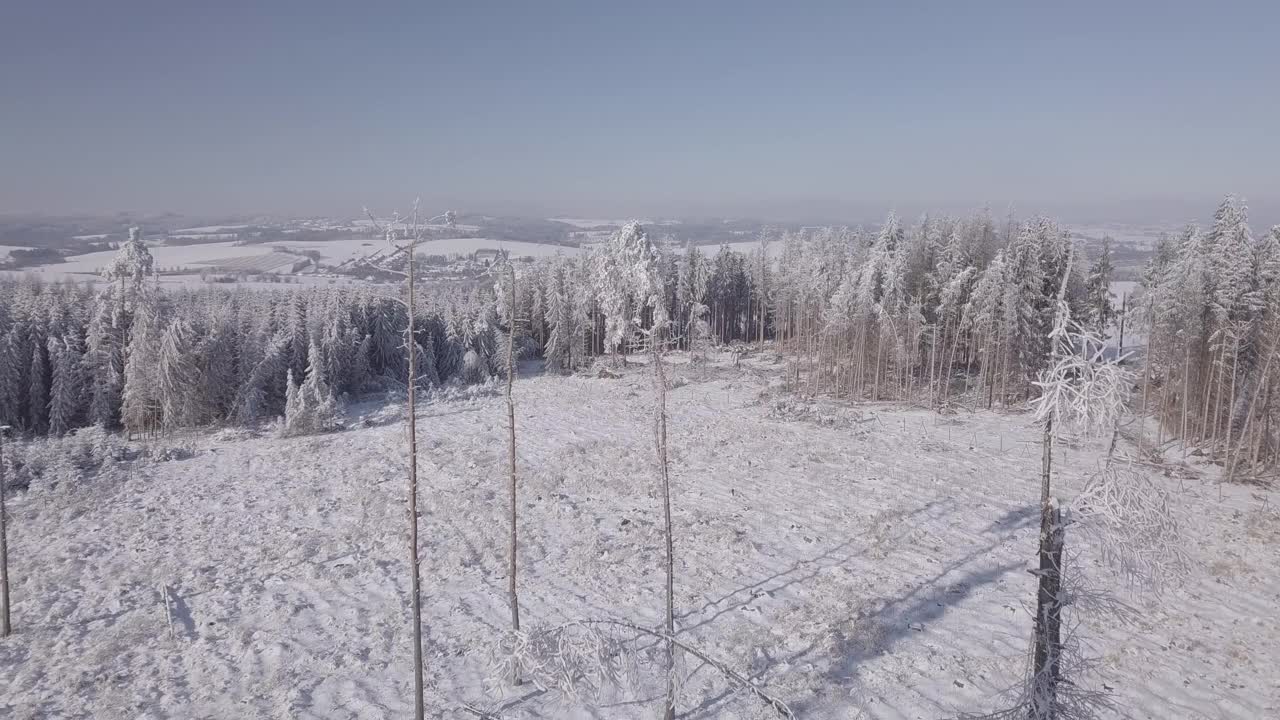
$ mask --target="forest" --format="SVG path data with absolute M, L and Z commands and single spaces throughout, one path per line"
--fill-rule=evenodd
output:
M 1056 223 L 1043 217 L 996 222 L 987 210 L 963 218 L 926 216 L 912 226 L 891 213 L 877 230 L 835 227 L 762 235 L 751 252 L 674 247 L 636 224 L 577 257 L 557 256 L 514 265 L 514 300 L 492 286 L 427 288 L 417 300 L 413 334 L 416 382 L 422 387 L 486 382 L 506 374 L 508 345 L 523 359 L 541 358 L 552 372 L 573 372 L 597 362 L 621 362 L 644 341 L 658 308 L 666 318 L 661 347 L 698 352 L 713 346 L 772 343 L 786 358 L 794 391 L 860 400 L 899 400 L 943 410 L 952 406 L 1017 408 L 1038 396 L 1037 373 L 1046 365 L 1059 285 L 1073 321 L 1103 341 L 1125 323 L 1130 337 L 1124 362 L 1140 365 L 1137 411 L 1159 422 L 1158 445 L 1174 437 L 1185 452 L 1206 453 L 1246 475 L 1275 464 L 1279 442 L 1276 341 L 1280 336 L 1280 228 L 1254 235 L 1242 203 L 1228 196 L 1206 229 L 1191 225 L 1175 236 L 1161 238 L 1123 315 L 1110 288 L 1114 270 L 1108 248 L 1090 259 Z M 324 427 L 341 401 L 405 387 L 407 309 L 400 295 L 373 287 L 255 291 L 215 288 L 160 292 L 149 252 L 136 232 L 96 284 L 44 284 L 31 276 L 0 281 L 0 421 L 27 436 L 62 435 L 88 425 L 148 436 L 188 428 L 282 420 L 296 427 Z M 637 291 L 638 272 L 653 279 Z

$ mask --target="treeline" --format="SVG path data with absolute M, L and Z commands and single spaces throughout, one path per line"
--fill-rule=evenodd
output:
M 633 223 L 603 246 L 520 265 L 516 287 L 517 338 L 525 356 L 540 355 L 554 371 L 574 371 L 601 355 L 620 355 L 643 336 L 656 306 L 669 318 L 663 345 L 699 353 L 711 343 L 774 341 L 787 360 L 792 388 L 859 399 L 912 401 L 938 408 L 961 402 L 970 407 L 1020 406 L 1038 394 L 1037 375 L 1046 365 L 1060 286 L 1071 317 L 1101 343 L 1121 321 L 1110 289 L 1114 267 L 1107 243 L 1093 259 L 1061 227 L 1046 218 L 996 220 L 985 210 L 964 218 L 927 216 L 910 225 L 891 214 L 876 232 L 844 227 L 762 234 L 747 252 L 647 242 L 651 256 L 629 258 L 624 236 L 648 233 Z M 288 390 L 320 374 L 308 387 L 348 396 L 404 384 L 406 310 L 396 295 L 371 289 L 155 291 L 151 257 L 137 235 L 122 245 L 99 290 L 24 280 L 0 282 L 0 420 L 30 433 L 60 433 L 89 423 L 145 433 L 219 422 L 251 423 L 286 412 Z M 1243 204 L 1228 197 L 1208 231 L 1189 226 L 1179 237 L 1162 239 L 1128 308 L 1130 336 L 1146 334 L 1143 404 L 1186 447 L 1198 447 L 1254 465 L 1274 462 L 1277 453 L 1276 338 L 1280 336 L 1280 229 L 1254 237 Z M 415 332 L 422 383 L 472 382 L 505 372 L 506 300 L 483 288 L 420 298 Z M 640 298 L 630 289 L 642 263 L 653 297 Z
M 1280 447 L 1277 345 L 1280 340 L 1280 227 L 1255 237 L 1242 202 L 1230 196 L 1220 205 L 1208 230 L 1190 226 L 1176 238 L 1162 237 L 1123 318 L 1110 287 L 1115 277 L 1112 248 L 1105 241 L 1095 258 L 1055 222 L 1042 217 L 996 222 L 986 209 L 966 218 L 928 217 L 908 226 L 891 213 L 878 231 L 836 227 L 761 236 L 758 245 L 744 254 L 724 246 L 710 256 L 694 245 L 681 250 L 666 244 L 656 264 L 664 305 L 673 320 L 671 345 L 696 351 L 705 342 L 760 342 L 772 338 L 788 359 L 793 389 L 870 400 L 904 400 L 940 407 L 961 401 L 970 407 L 1020 406 L 1038 395 L 1037 377 L 1047 362 L 1060 287 L 1072 321 L 1094 339 L 1080 353 L 1123 352 L 1103 346 L 1127 322 L 1134 363 L 1145 363 L 1142 406 L 1159 419 L 1161 431 L 1233 465 L 1256 467 L 1275 464 Z M 571 258 L 560 256 L 538 260 L 524 273 L 517 311 L 553 368 L 570 371 L 610 348 L 606 300 L 618 280 L 605 247 Z M 648 319 L 619 306 L 612 311 L 643 327 Z
M 248 424 L 285 415 L 291 391 L 336 397 L 404 387 L 406 307 L 397 297 L 371 289 L 300 289 L 288 291 L 252 291 L 209 288 L 160 292 L 155 286 L 150 255 L 137 236 L 122 247 L 98 289 L 73 283 L 44 284 L 32 278 L 0 281 L 0 422 L 29 434 L 61 434 L 90 424 L 148 435 L 180 428 L 230 422 Z M 417 344 L 418 374 L 424 384 L 482 381 L 504 368 L 498 349 L 501 332 L 491 294 L 478 289 L 467 293 L 419 298 L 414 340 Z
M 1213 226 L 1205 230 L 1191 224 L 1175 238 L 1162 238 L 1141 280 L 1142 294 L 1135 301 L 1135 312 L 1145 319 L 1149 340 L 1143 379 L 1142 406 L 1161 421 L 1161 445 L 1164 432 L 1180 439 L 1184 455 L 1190 447 L 1215 457 L 1233 473 L 1275 464 L 1280 446 L 1280 404 L 1277 392 L 1280 370 L 1276 357 L 1280 338 L 1280 225 L 1255 238 L 1250 229 L 1245 205 L 1228 197 L 1215 212 Z
M 956 391 L 983 388 L 983 404 L 1022 402 L 1034 392 L 1035 373 L 1044 366 L 1058 287 L 1065 273 L 1073 316 L 1104 332 L 1115 318 L 1110 250 L 1106 248 L 1092 264 L 1056 224 L 1040 217 L 1021 224 L 1009 219 L 1001 229 L 986 210 L 968 218 L 925 218 L 909 228 L 891 213 L 877 233 L 855 228 L 828 228 L 760 237 L 758 245 L 744 254 L 724 246 L 710 256 L 694 245 L 681 252 L 668 244 L 659 261 L 659 274 L 674 328 L 673 345 L 696 350 L 701 342 L 758 342 L 775 338 L 791 359 L 798 388 L 866 399 L 926 398 L 941 404 Z M 600 308 L 612 282 L 602 251 L 571 257 L 544 258 L 533 264 L 522 287 L 518 316 L 529 318 L 530 333 L 543 345 L 552 367 L 570 370 L 605 348 L 607 309 Z

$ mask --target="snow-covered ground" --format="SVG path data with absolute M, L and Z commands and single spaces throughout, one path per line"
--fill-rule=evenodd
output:
M 220 225 L 186 228 L 173 231 L 171 234 L 207 235 L 214 234 L 235 234 L 235 231 L 244 230 L 251 226 L 244 224 L 237 225 Z
M 169 246 L 165 245 L 149 245 L 148 249 L 153 257 L 156 268 L 197 266 L 226 259 L 269 254 L 274 252 L 269 245 L 238 245 L 233 241 L 213 243 Z M 96 276 L 116 255 L 115 249 L 71 256 L 63 262 L 23 270 L 51 279 L 59 279 L 68 275 L 82 280 L 85 275 Z
M 148 245 L 156 268 L 165 270 L 181 268 L 192 270 L 191 277 L 198 279 L 199 269 L 231 270 L 238 269 L 255 272 L 285 272 L 308 251 L 320 252 L 322 265 L 337 266 L 347 261 L 364 257 L 385 249 L 385 243 L 378 238 L 353 237 L 326 241 L 289 241 L 242 245 L 234 241 L 213 242 L 188 245 Z M 450 238 L 423 242 L 419 246 L 420 254 L 467 255 L 483 249 L 502 249 L 510 251 L 514 257 L 543 257 L 561 253 L 570 257 L 582 251 L 577 247 L 535 243 L 513 242 L 484 238 Z M 70 256 L 64 262 L 22 269 L 20 273 L 32 273 L 46 280 L 55 281 L 69 277 L 79 280 L 92 280 L 109 264 L 117 251 L 110 250 Z M 8 251 L 19 248 L 0 246 L 0 259 L 7 257 Z M 277 252 L 278 247 L 300 255 L 294 258 Z M 180 282 L 169 276 L 165 282 L 174 284 Z
M 515 242 L 484 238 L 448 238 L 422 242 L 418 246 L 420 253 L 445 255 L 468 254 L 485 249 L 499 249 L 509 251 L 513 257 L 543 257 L 561 253 L 567 256 L 577 254 L 581 249 L 577 247 L 541 243 Z
M 24 246 L 18 246 L 0 245 L 0 261 L 6 260 L 11 252 L 15 250 L 26 250 L 31 248 Z
M 1066 228 L 1076 237 L 1101 241 L 1105 237 L 1109 237 L 1118 244 L 1135 246 L 1148 249 L 1153 249 L 1162 233 L 1174 237 L 1181 227 L 1176 224 L 1154 225 L 1150 226 L 1117 224 L 1091 224 L 1087 225 L 1070 225 Z
M 579 228 L 609 227 L 620 228 L 628 223 L 632 219 L 601 219 L 557 217 L 548 219 L 549 221 L 556 222 Z M 660 226 L 683 224 L 678 220 L 656 220 L 642 219 L 637 221 L 645 225 L 655 225 Z
M 942 718 L 1002 708 L 998 693 L 1018 683 L 1027 661 L 1038 501 L 1039 436 L 1028 415 L 962 411 L 949 417 L 897 406 L 802 402 L 782 393 L 772 356 L 698 368 L 673 357 L 669 370 L 678 632 L 788 701 L 801 719 Z M 409 715 L 412 702 L 402 425 L 393 409 L 365 405 L 366 421 L 336 434 L 288 439 L 204 434 L 155 442 L 190 447 L 189 459 L 119 465 L 111 475 L 54 488 L 41 484 L 11 497 L 10 544 L 16 634 L 0 643 L 0 716 L 19 718 L 379 718 Z M 662 615 L 661 514 L 652 464 L 651 380 L 645 368 L 633 365 L 617 379 L 528 375 L 515 384 L 519 441 L 522 622 L 529 629 L 577 618 L 620 618 L 656 627 Z M 1280 718 L 1280 575 L 1280 500 L 1272 489 L 1215 484 L 1188 467 L 1176 479 L 1162 476 L 1186 522 L 1191 574 L 1160 597 L 1123 595 L 1140 613 L 1135 623 L 1117 627 L 1111 617 L 1089 617 L 1083 628 L 1105 673 L 1086 682 L 1114 687 L 1118 718 Z M 460 702 L 497 709 L 507 718 L 653 718 L 662 692 L 657 672 L 643 667 L 630 685 L 600 701 L 573 701 L 528 685 L 514 689 L 490 681 L 491 648 L 508 623 L 505 589 L 505 407 L 496 392 L 482 389 L 429 399 L 418 408 L 428 703 L 432 717 L 461 718 Z M 681 718 L 764 718 L 749 698 L 729 693 L 714 671 L 690 661 L 680 704 Z M 1068 498 L 1096 466 L 1100 449 L 1064 446 L 1055 483 Z M 1125 592 L 1082 541 L 1083 564 L 1098 585 Z

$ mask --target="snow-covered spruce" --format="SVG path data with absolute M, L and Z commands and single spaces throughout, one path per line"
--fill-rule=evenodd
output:
M 892 213 L 876 231 L 841 227 L 778 233 L 773 256 L 757 245 L 749 255 L 723 246 L 711 254 L 655 238 L 655 268 L 672 322 L 664 346 L 701 353 L 712 344 L 771 339 L 787 363 L 795 390 L 854 398 L 907 400 L 936 407 L 1018 407 L 1037 396 L 1036 374 L 1049 356 L 1054 300 L 1072 239 L 1048 218 L 995 220 L 985 209 L 967 218 L 928 215 L 909 225 Z M 93 423 L 151 434 L 178 426 L 265 420 L 283 413 L 286 370 L 303 379 L 310 343 L 318 342 L 327 378 L 338 398 L 404 384 L 401 336 L 407 319 L 392 297 L 367 289 L 297 291 L 292 293 L 156 292 L 148 278 L 152 266 L 145 246 L 135 236 L 108 268 L 98 298 L 71 286 L 47 288 L 28 278 L 0 284 L 0 419 L 31 435 Z M 1242 203 L 1228 197 L 1207 233 L 1194 228 L 1161 243 L 1124 320 L 1147 328 L 1141 410 L 1161 420 L 1147 447 L 1162 445 L 1166 434 L 1180 439 L 1185 454 L 1201 448 L 1237 477 L 1259 476 L 1280 454 L 1280 409 L 1275 382 L 1280 375 L 1280 229 L 1254 234 Z M 567 373 L 591 365 L 592 357 L 630 351 L 635 300 L 626 289 L 632 260 L 615 252 L 616 238 L 575 257 L 553 256 L 518 265 L 517 315 L 529 321 L 518 342 L 554 370 Z M 415 331 L 422 383 L 482 382 L 504 373 L 500 312 L 490 290 L 480 287 L 423 296 Z M 1074 316 L 1095 334 L 1106 335 L 1119 321 L 1108 285 L 1113 264 L 1106 244 L 1093 262 L 1077 251 L 1064 298 Z M 186 398 L 158 398 L 161 347 L 170 326 L 180 319 L 194 332 L 197 383 Z M 54 375 L 69 372 L 59 392 L 79 386 L 74 398 L 57 398 L 58 417 L 50 418 Z M 79 364 L 56 357 L 66 347 L 73 355 L 84 345 Z M 388 252 L 386 262 L 402 267 L 405 254 Z

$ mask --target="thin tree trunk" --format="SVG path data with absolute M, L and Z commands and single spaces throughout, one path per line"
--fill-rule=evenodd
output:
M 762 243 L 760 269 L 760 296 L 758 305 L 759 313 L 759 341 L 760 351 L 763 352 L 764 346 L 764 336 L 767 308 L 766 256 L 767 252 L 767 243 Z
M 1257 428 L 1254 437 L 1251 458 L 1251 465 L 1257 466 L 1261 456 L 1262 442 L 1264 436 L 1270 439 L 1270 409 L 1272 394 L 1272 387 L 1268 378 L 1264 378 L 1267 387 L 1262 415 L 1265 419 L 1265 423 Z
M 1118 350 L 1117 357 L 1123 356 L 1125 326 L 1127 307 L 1127 294 L 1122 294 L 1122 305 L 1120 317 L 1119 328 Z
M 0 637 L 8 637 L 11 632 L 11 600 L 9 588 L 7 553 L 7 533 L 5 495 L 5 472 L 3 452 L 4 435 L 7 430 L 7 426 L 0 426 L 0 607 Z
M 1264 389 L 1268 386 L 1270 370 L 1272 362 L 1276 355 L 1277 340 L 1273 338 L 1271 351 L 1269 351 L 1247 412 L 1245 421 L 1240 433 L 1240 443 L 1236 450 L 1234 460 L 1228 465 L 1227 480 L 1231 481 L 1234 477 L 1238 465 L 1240 461 L 1240 456 L 1251 444 L 1249 437 L 1249 431 L 1259 399 Z M 1255 450 L 1252 454 L 1255 463 L 1257 454 Z
M 424 720 L 424 701 L 421 617 L 420 574 L 418 548 L 416 435 L 416 395 L 415 310 L 414 265 L 415 242 L 410 242 L 408 261 L 408 335 L 407 339 L 408 361 L 408 396 L 409 488 L 410 556 L 414 658 L 415 720 Z
M 938 328 L 935 321 L 932 330 L 932 334 L 929 358 L 929 368 L 930 372 L 929 381 L 929 387 L 930 407 L 933 408 L 937 406 L 937 394 L 935 364 L 937 353 Z
M 1185 349 L 1183 372 L 1184 388 L 1181 406 L 1181 439 L 1184 459 L 1186 458 L 1188 446 L 1188 407 L 1190 403 L 1190 345 L 1188 344 Z
M 667 685 L 664 720 L 674 720 L 675 710 L 674 646 L 670 638 L 674 638 L 674 571 L 670 481 L 668 468 L 667 435 L 665 403 L 666 392 L 665 379 L 661 355 L 660 328 L 656 328 L 651 339 L 656 401 L 655 434 L 657 462 L 660 482 L 662 487 L 666 553 L 666 607 L 665 630 L 668 637 L 665 650 Z
M 1035 643 L 1033 654 L 1031 705 L 1031 717 L 1035 720 L 1054 720 L 1056 716 L 1056 691 L 1061 671 L 1061 572 L 1065 534 L 1061 519 L 1061 512 L 1051 500 L 1042 507 L 1041 534 L 1038 571 L 1037 614 L 1035 620 Z M 1049 444 L 1046 439 L 1045 464 L 1049 463 Z
M 516 368 L 514 341 L 516 330 L 516 281 L 514 269 L 508 258 L 509 286 L 509 317 L 507 355 L 508 364 L 505 396 L 508 416 L 509 492 L 509 509 L 510 537 L 508 579 L 508 591 L 513 633 L 520 633 L 519 605 L 517 591 L 517 555 L 518 549 L 517 512 L 516 438 L 514 404 L 512 392 Z M 522 681 L 517 668 L 513 664 L 511 681 L 513 685 L 520 685 Z
M 1209 429 L 1210 447 L 1215 458 L 1217 454 L 1217 445 L 1219 437 L 1219 429 L 1221 424 L 1224 377 L 1225 373 L 1226 349 L 1225 343 L 1219 355 L 1217 379 L 1216 384 L 1213 388 L 1214 398 L 1212 414 L 1210 418 L 1211 425 Z
M 1209 438 L 1209 427 L 1210 409 L 1212 405 L 1212 399 L 1216 396 L 1213 390 L 1214 378 L 1214 374 L 1218 367 L 1218 363 L 1214 361 L 1212 347 L 1208 352 L 1209 360 L 1208 382 L 1203 387 L 1204 396 L 1203 408 L 1201 412 L 1199 433 L 1198 438 L 1201 443 L 1206 442 Z
M 1226 450 L 1229 454 L 1233 435 L 1232 420 L 1236 402 L 1236 390 L 1240 345 L 1238 335 L 1234 343 L 1231 377 L 1227 399 L 1227 410 L 1224 422 L 1225 442 L 1227 446 Z
M 955 360 L 956 348 L 961 333 L 958 330 L 952 334 L 952 344 L 949 358 L 944 369 L 946 374 L 945 375 L 943 398 L 944 402 L 948 401 L 949 397 L 951 381 L 954 370 L 953 369 Z
M 1145 424 L 1149 414 L 1148 407 L 1152 357 L 1155 357 L 1154 348 L 1155 332 L 1152 318 L 1152 310 L 1148 309 L 1148 318 L 1146 351 L 1143 358 L 1143 381 L 1141 411 L 1139 415 L 1140 424 L 1138 436 L 1138 456 L 1142 454 L 1146 431 Z M 1158 418 L 1158 429 L 1163 426 L 1163 418 Z M 1154 307 L 1154 295 L 1149 304 L 1149 309 Z

